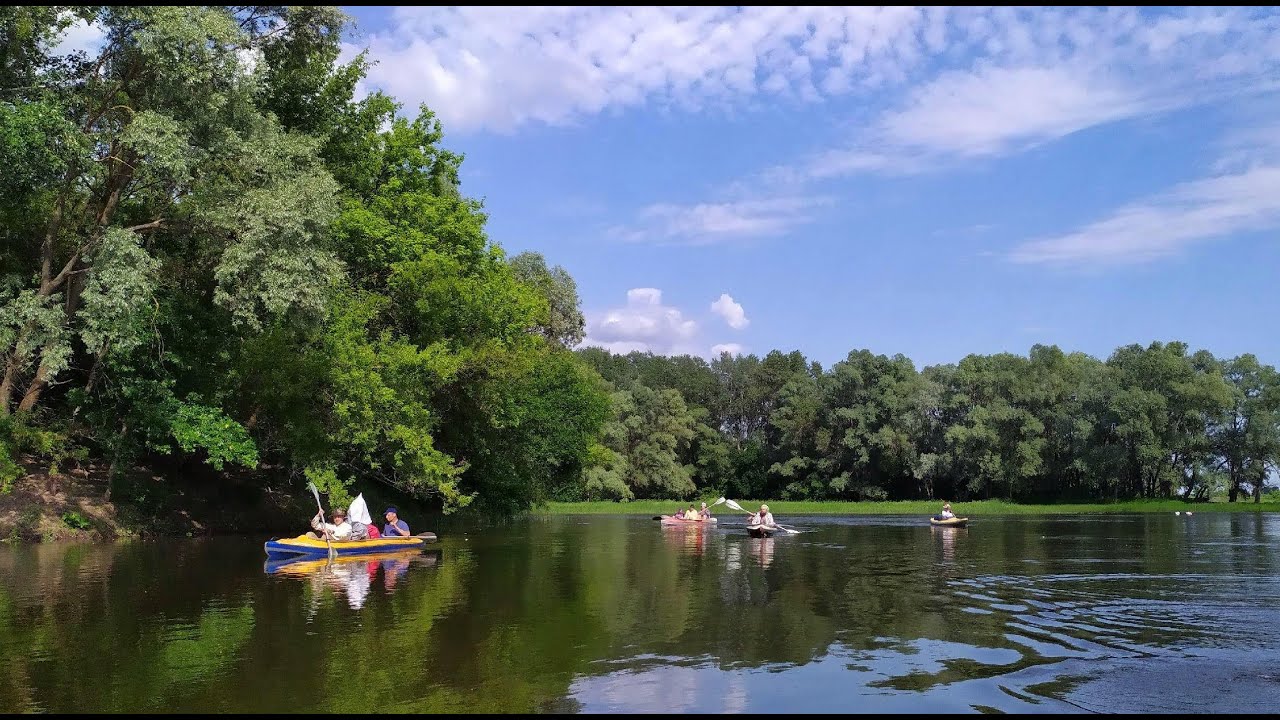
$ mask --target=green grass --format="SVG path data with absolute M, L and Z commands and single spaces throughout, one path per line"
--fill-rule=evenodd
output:
M 1139 500 L 1108 503 L 1019 504 L 996 500 L 967 502 L 952 502 L 952 510 L 959 516 L 1032 515 L 1110 513 L 1149 513 L 1183 511 L 1206 512 L 1280 512 L 1280 501 L 1265 501 L 1256 505 L 1252 501 L 1189 503 L 1178 500 Z M 775 516 L 790 515 L 931 515 L 940 512 L 942 501 L 845 502 L 841 501 L 766 501 Z M 533 511 L 539 514 L 601 514 L 653 516 L 672 513 L 676 508 L 687 508 L 690 502 L 671 500 L 640 500 L 624 503 L 609 501 L 577 502 L 554 502 Z M 762 502 L 735 499 L 744 508 L 756 510 Z M 712 510 L 717 516 L 737 513 L 721 504 Z M 716 498 L 707 498 L 705 502 L 712 503 Z M 701 499 L 694 506 L 700 507 Z

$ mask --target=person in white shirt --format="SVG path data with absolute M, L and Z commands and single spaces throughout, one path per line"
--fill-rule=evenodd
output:
M 768 508 L 767 504 L 762 504 L 758 513 L 750 514 L 748 522 L 749 526 L 756 526 L 773 527 L 775 523 L 774 519 Z
M 934 516 L 934 519 L 939 520 L 945 520 L 952 519 L 956 517 L 951 511 L 951 507 L 949 503 L 944 503 L 942 511 L 939 515 Z
M 322 523 L 322 516 L 319 512 L 311 521 L 311 526 L 322 534 L 318 536 L 314 533 L 308 533 L 308 537 L 315 539 L 323 539 L 327 533 L 329 539 L 339 541 L 351 539 L 352 527 L 347 521 L 345 511 L 340 508 L 333 510 L 332 516 L 335 523 Z

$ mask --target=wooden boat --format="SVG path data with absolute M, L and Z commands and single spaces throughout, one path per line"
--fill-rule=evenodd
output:
M 709 523 L 717 523 L 717 518 L 713 517 L 706 520 L 689 520 L 675 516 L 663 515 L 661 521 L 663 525 L 703 525 Z
M 932 525 L 942 527 L 965 527 L 969 519 L 957 517 L 945 520 L 938 520 L 932 517 L 931 516 L 930 521 Z
M 770 537 L 777 531 L 776 528 L 761 526 L 748 526 L 747 531 L 750 536 L 759 538 Z
M 356 541 L 333 541 L 332 546 L 337 556 L 360 555 L 419 549 L 429 542 L 433 542 L 438 538 L 432 533 L 424 533 L 417 536 Z M 300 555 L 327 557 L 329 545 L 324 538 L 316 539 L 304 535 L 293 538 L 268 540 L 263 546 L 268 556 L 277 556 Z

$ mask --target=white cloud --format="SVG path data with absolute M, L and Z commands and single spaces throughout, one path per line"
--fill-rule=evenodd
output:
M 385 89 L 411 108 L 425 101 L 452 131 L 511 131 L 530 124 L 568 125 L 596 115 L 641 108 L 713 113 L 805 102 L 831 102 L 871 114 L 834 118 L 848 129 L 834 141 L 821 141 L 792 165 L 768 168 L 707 199 L 649 204 L 634 222 L 611 232 L 630 241 L 708 243 L 781 235 L 814 220 L 829 196 L 814 185 L 849 175 L 923 173 L 1012 154 L 1104 124 L 1149 117 L 1200 104 L 1230 106 L 1243 96 L 1280 89 L 1280 11 L 1270 7 L 1086 8 L 953 8 L 613 7 L 445 8 L 423 7 L 395 9 L 388 29 L 367 38 L 374 66 L 365 86 Z M 1243 152 L 1224 158 L 1215 177 L 1186 184 L 1069 235 L 1026 243 L 1013 253 L 1018 262 L 1072 262 L 1088 258 L 1127 263 L 1161 256 L 1217 234 L 1268 225 L 1272 214 L 1265 199 L 1250 194 L 1251 183 L 1266 183 L 1267 165 Z M 1141 239 L 1150 223 L 1168 218 L 1187 224 Z
M 694 244 L 708 244 L 738 239 L 778 235 L 813 219 L 813 209 L 830 201 L 821 197 L 779 197 L 775 198 L 716 203 L 701 203 L 689 205 L 667 204 L 655 204 L 644 209 L 636 226 L 613 228 L 612 235 L 632 241 L 683 242 Z
M 701 323 L 689 317 L 680 309 L 663 303 L 661 290 L 654 288 L 635 288 L 628 291 L 626 305 L 599 313 L 587 312 L 587 336 L 582 345 L 602 347 L 616 354 L 625 354 L 633 351 L 646 352 L 662 355 L 693 355 L 708 358 L 718 357 L 721 352 L 742 353 L 744 348 L 738 343 L 709 344 L 701 338 Z M 734 327 L 746 327 L 747 320 L 739 305 L 726 294 L 712 305 L 712 310 L 725 317 L 742 321 Z
M 963 9 L 905 12 L 882 35 L 864 15 L 851 15 L 835 26 L 810 26 L 784 48 L 760 54 L 754 83 L 739 87 L 738 98 L 779 93 L 819 100 L 853 92 L 884 109 L 850 126 L 844 141 L 811 152 L 792 165 L 771 167 L 730 185 L 730 200 L 651 205 L 643 210 L 637 226 L 617 233 L 632 240 L 711 242 L 734 238 L 779 235 L 815 219 L 820 202 L 804 200 L 819 195 L 813 184 L 856 174 L 913 174 L 951 169 L 964 163 L 1016 153 L 1100 125 L 1156 115 L 1194 105 L 1231 103 L 1243 95 L 1280 89 L 1280 15 L 1272 8 L 1181 8 L 1155 11 L 1111 8 L 1020 9 Z M 742 18 L 730 13 L 723 22 L 735 26 Z M 785 23 L 776 31 L 785 35 L 796 27 Z
M 511 129 L 529 122 L 564 124 L 586 115 L 647 104 L 672 105 L 692 109 L 735 102 L 758 95 L 807 100 L 882 85 L 926 61 L 920 30 L 946 13 L 909 8 L 835 7 L 635 7 L 401 8 L 394 10 L 390 30 L 367 38 L 372 55 L 379 63 L 370 74 L 371 83 L 390 92 L 411 107 L 425 100 L 441 117 L 448 129 Z
M 1237 232 L 1262 230 L 1280 224 L 1280 166 L 1273 165 L 1181 184 L 1167 193 L 1121 208 L 1111 216 L 1067 235 L 1031 241 L 1016 247 L 1010 257 L 1014 262 L 1104 265 L 1139 263 L 1172 255 L 1193 244 Z
M 394 9 L 390 29 L 366 38 L 375 64 L 368 79 L 412 107 L 424 101 L 440 115 L 448 130 L 513 129 L 527 123 L 567 124 L 594 114 L 647 105 L 697 111 L 772 100 L 815 102 L 851 94 L 873 96 L 892 109 L 870 127 L 862 149 L 869 150 L 881 139 L 972 154 L 1007 148 L 1016 141 L 1050 137 L 1143 110 L 1152 93 L 1190 103 L 1194 96 L 1179 91 L 1230 81 L 1242 87 L 1274 76 L 1280 27 L 1274 8 L 1179 8 L 1168 10 L 1086 8 L 666 7 L 400 8 Z M 957 112 L 955 117 L 933 115 L 934 110 Z
M 661 354 L 678 354 L 695 352 L 693 342 L 699 327 L 694 320 L 686 319 L 680 309 L 662 304 L 662 292 L 654 288 L 636 288 L 627 291 L 627 301 L 624 307 L 609 310 L 598 316 L 588 318 L 587 337 L 583 344 L 604 347 L 614 352 L 624 353 L 636 350 Z
M 711 311 L 722 317 L 729 326 L 734 329 L 741 329 L 746 327 L 749 323 L 742 305 L 738 303 L 728 294 L 723 294 L 709 306 Z

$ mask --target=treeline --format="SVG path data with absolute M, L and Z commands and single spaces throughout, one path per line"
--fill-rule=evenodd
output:
M 369 60 L 337 61 L 347 17 L 332 7 L 14 7 L 0 9 L 0 457 L 0 491 L 19 476 L 21 455 L 45 456 L 57 464 L 93 456 L 108 461 L 113 477 L 130 464 L 170 463 L 187 476 L 203 465 L 211 478 L 239 469 L 314 481 L 342 504 L 352 482 L 377 480 L 451 509 L 470 504 L 497 512 L 516 511 L 579 481 L 583 459 L 609 409 L 600 379 L 565 348 L 581 340 L 583 323 L 572 278 L 534 253 L 508 258 L 486 235 L 483 207 L 459 188 L 460 156 L 443 148 L 441 126 L 425 108 L 408 115 L 386 94 L 355 97 Z M 105 32 L 100 46 L 87 52 L 58 50 L 64 31 L 80 19 Z
M 442 147 L 442 128 L 426 107 L 408 115 L 384 93 L 355 96 L 369 60 L 338 61 L 347 18 L 333 7 L 14 7 L 0 11 L 0 493 L 22 475 L 21 458 L 38 457 L 56 467 L 92 459 L 113 479 L 140 465 L 213 483 L 230 472 L 318 485 L 341 504 L 354 484 L 377 481 L 442 506 L 512 514 L 548 498 L 680 497 L 716 490 L 744 497 L 1089 499 L 1260 492 L 1278 458 L 1276 372 L 1246 355 L 1226 362 L 1176 344 L 1121 348 L 1106 362 L 1042 347 L 917 371 L 908 359 L 856 352 L 827 371 L 798 353 L 700 359 L 579 350 L 584 326 L 574 279 L 533 252 L 509 258 L 486 234 L 483 206 L 460 188 L 461 156 Z M 105 34 L 91 51 L 60 51 L 61 37 L 76 22 L 89 22 Z
M 796 352 L 703 359 L 634 353 L 620 357 L 594 347 L 578 353 L 613 385 L 613 416 L 594 447 L 582 492 L 583 498 L 682 497 L 709 490 L 741 497 L 803 499 L 1007 499 L 1015 501 L 1102 500 L 1163 497 L 1201 499 L 1224 492 L 1232 502 L 1247 492 L 1257 501 L 1280 464 L 1280 374 L 1251 355 L 1225 360 L 1176 342 L 1119 347 L 1106 361 L 1037 344 L 1026 357 L 1014 354 L 970 355 L 956 364 L 917 369 L 908 358 L 855 351 L 827 370 Z

